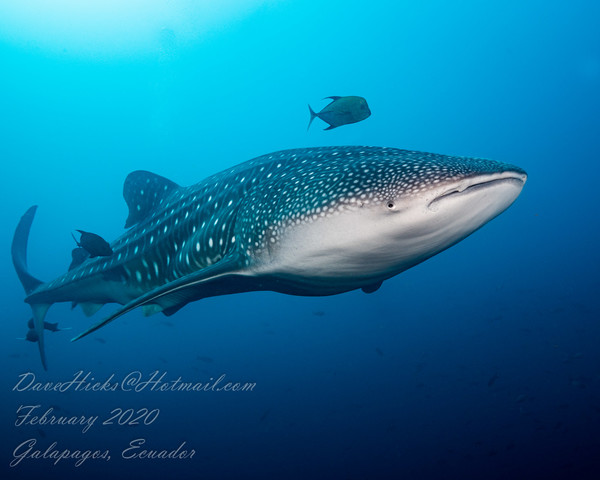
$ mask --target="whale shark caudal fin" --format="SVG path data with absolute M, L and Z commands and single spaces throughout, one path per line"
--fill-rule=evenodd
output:
M 44 282 L 34 277 L 29 273 L 27 265 L 27 248 L 30 229 L 38 206 L 32 206 L 21 218 L 14 234 L 11 250 L 13 265 L 27 295 L 28 295 Z M 44 345 L 44 318 L 51 304 L 40 303 L 31 305 L 34 323 L 34 329 L 38 336 L 38 343 L 42 364 L 45 370 L 47 370 L 47 366 Z
M 239 271 L 243 264 L 242 257 L 237 253 L 232 253 L 215 264 L 156 288 L 146 293 L 124 305 L 104 320 L 94 325 L 70 340 L 76 341 L 106 325 L 121 316 L 137 308 L 152 304 L 158 304 L 167 315 L 170 310 L 177 310 L 187 303 L 194 294 L 192 290 L 215 280 L 240 275 Z M 154 308 L 147 308 L 147 313 L 153 313 Z
M 42 282 L 29 274 L 27 266 L 27 249 L 29 233 L 38 206 L 32 206 L 22 217 L 14 233 L 11 251 L 13 263 L 17 274 L 25 290 L 26 294 L 29 294 L 44 282 Z

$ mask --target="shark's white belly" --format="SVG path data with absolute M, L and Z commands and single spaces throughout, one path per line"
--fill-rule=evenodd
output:
M 397 255 L 389 250 L 390 240 L 381 232 L 376 232 L 372 213 L 358 209 L 315 219 L 288 227 L 277 241 L 261 254 L 257 272 L 276 276 L 309 288 L 313 284 L 317 289 L 348 290 L 365 286 L 390 277 L 413 265 L 408 257 L 405 262 L 399 260 Z

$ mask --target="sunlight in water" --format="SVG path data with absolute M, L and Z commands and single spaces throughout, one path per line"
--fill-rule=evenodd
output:
M 142 54 L 182 46 L 202 39 L 204 35 L 216 29 L 226 28 L 228 24 L 243 17 L 262 4 L 269 3 L 265 0 L 14 0 L 0 0 L 0 42 L 16 43 L 29 48 L 38 48 L 54 52 L 82 55 L 123 55 Z

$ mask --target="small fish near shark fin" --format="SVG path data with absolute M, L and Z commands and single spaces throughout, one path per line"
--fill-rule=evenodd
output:
M 324 97 L 323 100 L 328 99 L 332 99 L 332 101 L 336 101 L 342 98 L 341 96 L 327 96 L 329 97 Z
M 93 258 L 101 256 L 112 256 L 113 251 L 109 243 L 100 236 L 99 235 L 81 230 L 75 230 L 81 234 L 79 242 L 76 239 L 72 233 L 73 238 L 79 247 L 84 249 L 88 253 L 90 258 Z M 72 256 L 75 254 L 72 251 Z
M 161 300 L 168 299 L 171 307 L 181 304 L 184 305 L 189 301 L 187 289 L 199 288 L 203 284 L 207 284 L 214 280 L 231 275 L 234 276 L 236 271 L 240 269 L 243 264 L 241 255 L 237 253 L 232 254 L 213 265 L 158 287 L 144 294 L 124 305 L 104 320 L 94 325 L 70 340 L 75 341 L 95 331 L 123 315 L 141 306 L 158 303 L 161 304 Z M 169 306 L 163 307 L 168 310 Z
M 135 225 L 151 215 L 155 208 L 159 205 L 176 190 L 179 188 L 179 185 L 166 178 L 156 174 L 146 171 L 139 170 L 129 174 L 125 180 L 123 190 L 123 196 L 129 208 L 129 214 L 124 228 L 129 228 Z

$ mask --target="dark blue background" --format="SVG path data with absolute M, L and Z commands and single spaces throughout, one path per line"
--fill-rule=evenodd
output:
M 71 44 L 49 46 L 8 30 L 0 31 L 0 160 L 3 166 L 0 200 L 3 324 L 1 381 L 3 478 L 169 478 L 499 478 L 595 478 L 600 469 L 599 239 L 598 192 L 600 149 L 600 7 L 593 1 L 414 2 L 298 1 L 265 3 L 191 36 L 166 22 L 139 52 L 89 51 Z M 110 240 L 121 234 L 127 211 L 121 193 L 123 178 L 134 169 L 148 169 L 185 185 L 257 155 L 289 147 L 366 144 L 490 158 L 525 167 L 530 178 L 516 204 L 476 234 L 441 255 L 385 283 L 374 295 L 355 292 L 328 298 L 301 298 L 263 292 L 209 299 L 190 305 L 173 317 L 144 317 L 137 310 L 75 344 L 68 340 L 93 322 L 63 303 L 53 307 L 46 319 L 74 331 L 46 335 L 50 371 L 42 371 L 36 345 L 21 341 L 30 312 L 9 258 L 11 236 L 20 216 L 32 203 L 40 205 L 29 243 L 31 273 L 48 281 L 66 270 L 73 242 L 69 233 L 76 228 L 98 232 Z M 156 370 L 202 382 L 224 373 L 232 380 L 257 382 L 252 393 L 13 393 L 18 374 L 31 370 L 43 381 L 68 380 L 78 370 L 90 371 L 97 379 Z M 65 415 L 107 415 L 112 408 L 161 408 L 160 417 L 151 427 L 95 427 L 83 436 L 78 427 L 14 427 L 19 404 L 57 405 Z M 307 134 L 308 102 L 316 109 L 329 94 L 366 96 L 373 114 L 364 122 L 323 133 L 317 120 Z M 71 461 L 28 460 L 12 470 L 7 467 L 17 443 L 35 437 L 41 447 L 57 441 L 60 448 L 111 449 L 111 462 L 91 461 L 76 469 Z M 123 461 L 118 454 L 133 438 L 146 438 L 149 447 L 172 449 L 184 441 L 197 452 L 192 460 Z

